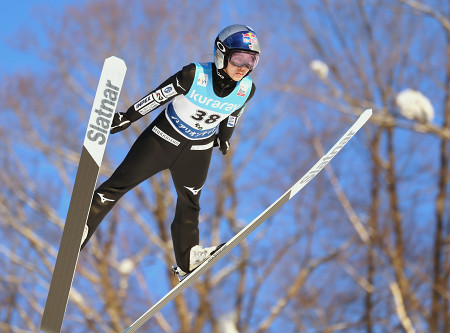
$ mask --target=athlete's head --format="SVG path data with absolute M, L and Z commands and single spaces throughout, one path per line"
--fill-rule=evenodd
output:
M 222 30 L 218 35 L 215 41 L 214 50 L 214 58 L 217 69 L 223 69 L 233 80 L 238 81 L 244 77 L 257 66 L 259 60 L 260 46 L 256 33 L 249 27 L 244 25 L 231 25 Z

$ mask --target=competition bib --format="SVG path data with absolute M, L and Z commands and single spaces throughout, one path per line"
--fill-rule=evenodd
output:
M 226 118 L 235 111 L 243 106 L 248 98 L 252 86 L 252 82 L 250 78 L 246 77 L 239 82 L 234 89 L 228 96 L 221 98 L 214 93 L 212 81 L 212 63 L 196 63 L 196 71 L 194 80 L 190 89 L 186 95 L 180 95 L 176 96 L 166 109 L 166 116 L 174 128 L 184 136 L 190 139 L 195 140 L 203 139 L 211 136 L 215 133 L 220 122 Z

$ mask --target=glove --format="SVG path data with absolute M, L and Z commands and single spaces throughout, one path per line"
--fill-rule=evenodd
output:
M 226 155 L 230 147 L 229 141 L 227 140 L 220 140 L 219 135 L 216 135 L 214 142 L 214 147 L 219 147 L 219 150 L 223 153 L 221 154 Z
M 110 133 L 113 134 L 124 130 L 127 128 L 131 125 L 131 121 L 130 121 L 125 113 L 117 112 L 119 113 L 115 113 L 113 119 Z

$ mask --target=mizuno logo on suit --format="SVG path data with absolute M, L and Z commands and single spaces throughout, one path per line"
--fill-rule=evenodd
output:
M 203 186 L 198 189 L 193 188 L 195 187 L 190 187 L 184 186 L 184 187 L 195 195 L 196 195 L 202 190 Z

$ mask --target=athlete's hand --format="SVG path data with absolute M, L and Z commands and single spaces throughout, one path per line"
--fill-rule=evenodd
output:
M 110 134 L 114 134 L 123 130 L 124 130 L 130 126 L 131 122 L 128 118 L 125 113 L 117 112 L 119 113 L 115 113 L 113 119 Z
M 230 145 L 229 141 L 225 140 L 220 140 L 219 135 L 216 135 L 214 142 L 214 147 L 219 147 L 219 150 L 223 153 L 221 154 L 226 155 L 230 147 Z

